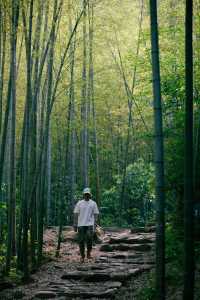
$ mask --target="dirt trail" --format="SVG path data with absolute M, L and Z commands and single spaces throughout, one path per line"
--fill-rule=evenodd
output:
M 154 232 L 145 232 L 139 229 L 139 232 L 131 233 L 130 230 L 121 230 L 107 229 L 102 239 L 102 243 L 95 246 L 93 252 L 93 259 L 82 264 L 79 261 L 79 253 L 77 244 L 74 241 L 74 234 L 71 228 L 67 228 L 64 232 L 60 258 L 53 259 L 52 261 L 42 266 L 38 272 L 32 275 L 33 282 L 10 290 L 4 290 L 0 295 L 0 299 L 22 299 L 26 300 L 31 299 L 108 299 L 121 299 L 120 294 L 123 290 L 123 288 L 129 281 L 153 268 L 154 264 L 154 260 L 153 251 L 155 236 Z M 55 253 L 56 229 L 50 229 L 45 232 L 44 247 L 46 252 Z

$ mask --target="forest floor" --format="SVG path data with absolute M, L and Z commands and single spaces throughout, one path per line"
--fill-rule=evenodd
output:
M 26 300 L 31 299 L 123 299 L 132 300 L 135 288 L 133 284 L 129 285 L 133 278 L 139 278 L 143 272 L 147 272 L 153 268 L 154 264 L 153 250 L 155 235 L 153 232 L 142 232 L 132 233 L 127 229 L 120 230 L 110 229 L 106 230 L 101 237 L 101 242 L 95 245 L 92 253 L 93 259 L 81 264 L 80 261 L 78 246 L 74 240 L 75 235 L 71 228 L 65 228 L 63 235 L 63 240 L 59 258 L 55 258 L 55 253 L 57 238 L 57 231 L 55 228 L 46 230 L 44 238 L 44 250 L 46 254 L 51 257 L 51 260 L 43 265 L 36 273 L 31 275 L 31 282 L 26 284 L 3 290 L 0 294 L 0 300 L 22 299 Z
M 47 257 L 50 257 L 49 262 L 44 263 L 36 273 L 31 275 L 31 281 L 25 284 L 15 285 L 11 288 L 3 290 L 0 294 L 0 300 L 22 299 L 26 300 L 35 299 L 57 299 L 62 300 L 66 299 L 73 300 L 90 299 L 94 300 L 99 299 L 132 300 L 153 299 L 144 297 L 138 292 L 149 286 L 150 271 L 154 269 L 155 262 L 154 251 L 155 234 L 151 227 L 150 229 L 133 232 L 127 229 L 122 229 L 106 228 L 101 238 L 101 242 L 95 245 L 92 253 L 93 259 L 81 264 L 78 247 L 75 241 L 76 237 L 71 227 L 66 227 L 63 232 L 63 240 L 59 257 L 55 258 L 55 252 L 57 240 L 57 230 L 53 228 L 46 230 L 44 237 L 44 251 Z M 181 299 L 181 293 L 174 291 L 166 298 L 169 300 L 177 300 Z

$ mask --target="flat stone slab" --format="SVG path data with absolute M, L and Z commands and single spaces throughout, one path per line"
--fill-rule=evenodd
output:
M 101 251 L 105 252 L 120 251 L 127 251 L 131 250 L 140 251 L 150 251 L 152 247 L 152 245 L 148 244 L 134 244 L 132 245 L 128 244 L 124 244 L 120 243 L 122 244 L 105 244 L 101 245 L 100 250 Z
M 154 242 L 154 238 L 152 237 L 146 238 L 148 237 L 144 237 L 140 235 L 133 237 L 127 236 L 115 237 L 111 237 L 109 241 L 110 244 L 118 244 L 122 243 L 127 244 L 145 244 L 152 243 Z
M 68 297 L 66 298 L 67 300 L 69 296 L 70 297 L 79 297 L 82 299 L 88 299 L 96 297 L 97 299 L 106 298 L 110 299 L 115 295 L 118 290 L 118 288 L 109 288 L 99 289 L 96 287 L 94 287 L 90 289 L 88 287 L 84 287 L 81 289 L 76 287 L 75 286 L 73 290 L 72 288 L 68 289 L 66 288 L 65 290 L 59 293 L 58 292 L 58 296 L 64 296 Z
M 79 280 L 89 281 L 90 282 L 101 281 L 105 281 L 110 280 L 110 276 L 107 271 L 103 271 L 105 270 L 101 271 L 94 272 L 78 271 L 74 271 L 66 273 L 62 275 L 61 279 Z
M 141 273 L 145 270 L 147 270 L 143 267 L 138 267 L 130 266 L 122 263 L 111 267 L 108 266 L 107 269 L 100 271 L 74 271 L 63 274 L 61 278 L 64 280 L 64 279 L 71 280 L 75 280 L 83 282 L 95 282 L 116 281 L 123 282 L 130 278 L 130 277 L 135 276 Z
M 131 229 L 131 233 L 144 233 L 142 232 L 147 233 L 151 233 L 156 231 L 156 226 L 151 226 L 147 227 L 136 227 Z
M 32 299 L 51 299 L 56 298 L 57 294 L 55 292 L 51 291 L 40 291 L 36 293 Z
M 73 297 L 80 297 L 86 299 L 93 298 L 91 297 L 104 298 L 112 298 L 118 290 L 122 285 L 122 283 L 118 281 L 109 281 L 107 282 L 103 282 L 93 283 L 83 282 L 69 283 L 69 282 L 65 285 L 63 285 L 63 282 L 54 282 L 54 284 L 51 283 L 51 290 L 49 291 L 45 291 L 46 295 L 56 295 L 56 297 L 60 297 L 64 296 L 67 297 L 66 299 Z M 39 292 L 39 297 L 41 294 L 41 292 Z

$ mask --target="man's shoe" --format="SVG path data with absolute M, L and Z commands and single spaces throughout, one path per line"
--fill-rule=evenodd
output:
M 81 256 L 80 263 L 84 263 L 85 260 L 83 256 L 82 258 Z
M 87 259 L 90 259 L 88 260 L 92 259 L 92 258 L 91 254 L 87 254 Z

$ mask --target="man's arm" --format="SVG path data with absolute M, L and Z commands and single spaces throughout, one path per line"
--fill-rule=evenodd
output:
M 96 203 L 95 204 L 94 209 L 94 213 L 95 225 L 97 225 L 99 218 L 99 210 Z
M 73 223 L 74 231 L 77 232 L 78 220 L 78 213 L 74 213 L 74 218 Z
M 73 222 L 74 231 L 77 232 L 78 222 L 78 218 L 80 210 L 79 207 L 79 202 L 78 202 L 75 207 L 74 211 L 74 215 Z

